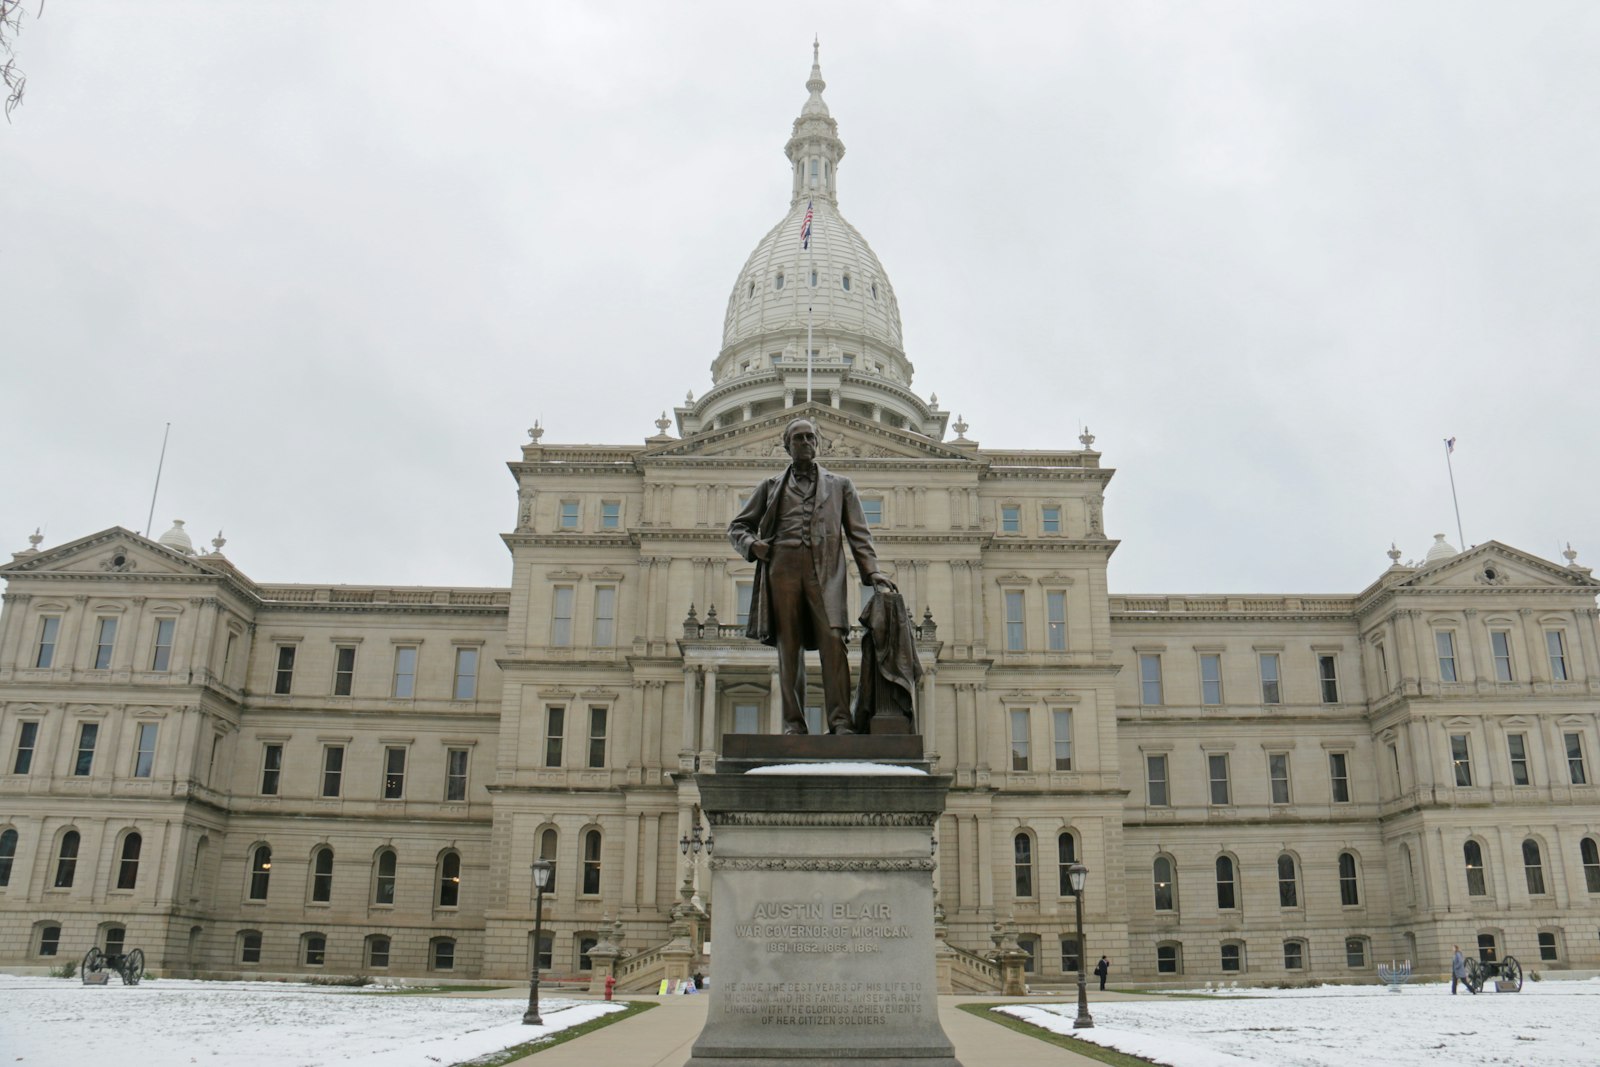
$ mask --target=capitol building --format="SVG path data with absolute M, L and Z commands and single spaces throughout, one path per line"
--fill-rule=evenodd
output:
M 866 240 L 839 212 L 844 147 L 815 62 L 785 149 L 792 191 L 786 210 L 734 275 L 712 373 L 642 441 L 605 446 L 550 442 L 537 426 L 509 464 L 517 490 L 505 500 L 506 585 L 494 588 L 287 585 L 238 571 L 217 544 L 196 547 L 179 523 L 156 541 L 117 527 L 18 552 L 0 570 L 0 969 L 34 971 L 77 961 L 88 947 L 143 949 L 153 970 L 171 975 L 346 975 L 519 980 L 533 957 L 560 977 L 616 972 L 622 989 L 650 988 L 676 968 L 716 969 L 702 942 L 710 896 L 694 773 L 712 771 L 725 735 L 778 730 L 776 657 L 743 635 L 753 573 L 725 536 L 743 494 L 783 465 L 782 429 L 800 414 L 817 423 L 825 466 L 854 480 L 883 565 L 914 609 L 924 676 L 917 714 L 929 760 L 954 782 L 935 839 L 942 982 L 952 990 L 994 989 L 994 955 L 1020 951 L 1034 985 L 1062 984 L 1079 963 L 1068 864 L 1089 867 L 1083 899 L 1089 963 L 1107 953 L 1115 982 L 1370 980 L 1376 962 L 1410 958 L 1420 973 L 1444 971 L 1453 944 L 1539 970 L 1600 969 L 1600 585 L 1572 553 L 1558 563 L 1494 541 L 1457 550 L 1440 535 L 1421 561 L 1392 560 L 1365 588 L 1338 595 L 1116 594 L 1106 580 L 1117 537 L 1172 538 L 1172 531 L 1117 528 L 1112 468 L 1087 432 L 1050 452 L 981 444 L 914 379 L 892 280 Z M 536 946 L 531 863 L 556 863 Z

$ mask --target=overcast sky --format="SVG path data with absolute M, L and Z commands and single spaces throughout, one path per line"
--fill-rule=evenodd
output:
M 1451 435 L 1466 541 L 1497 539 L 1553 560 L 1565 540 L 1600 565 L 1595 370 L 1600 298 L 1600 6 L 1590 2 L 1048 4 L 773 4 L 68 2 L 27 21 L 16 46 L 29 91 L 0 138 L 0 552 L 20 551 L 36 525 L 53 546 L 113 525 L 144 529 L 164 423 L 173 423 L 153 533 L 183 517 L 201 548 L 222 527 L 229 557 L 257 581 L 506 585 L 516 496 L 507 469 L 537 417 L 551 442 L 640 443 L 660 411 L 707 387 L 730 288 L 748 253 L 788 208 L 787 140 L 819 33 L 828 102 L 849 151 L 840 170 L 840 210 L 870 241 L 896 286 L 918 393 L 965 417 L 985 447 L 1072 448 L 1085 421 L 1116 475 L 1106 501 L 1113 592 L 1356 592 L 1383 570 L 1390 541 L 1419 558 L 1438 531 L 1457 541 L 1442 440 Z

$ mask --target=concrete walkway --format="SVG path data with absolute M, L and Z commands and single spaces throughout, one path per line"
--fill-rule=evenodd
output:
M 681 1067 L 688 1060 L 692 1045 L 704 1025 L 709 996 L 626 997 L 660 1002 L 657 1008 L 515 1062 L 521 1067 Z M 996 1002 L 1000 997 L 939 997 L 940 1020 L 964 1067 L 1082 1067 L 1099 1063 L 1054 1045 L 1025 1035 L 957 1008 L 960 1002 Z

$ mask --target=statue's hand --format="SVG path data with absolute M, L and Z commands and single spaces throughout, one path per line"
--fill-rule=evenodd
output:
M 768 542 L 757 540 L 752 543 L 751 550 L 756 559 L 760 561 L 765 562 L 769 560 L 771 552 L 771 547 Z
M 872 584 L 875 591 L 881 593 L 897 593 L 898 589 L 894 582 L 881 572 L 877 572 L 872 575 Z

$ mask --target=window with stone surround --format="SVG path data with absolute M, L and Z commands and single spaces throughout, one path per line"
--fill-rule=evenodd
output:
M 131 890 L 136 889 L 142 844 L 142 837 L 137 831 L 132 831 L 123 836 L 118 863 L 115 887 L 118 890 Z
M 10 827 L 0 831 L 0 887 L 9 886 L 13 864 L 18 842 L 18 832 Z
M 19 775 L 29 774 L 38 739 L 39 721 L 23 720 L 18 723 L 16 747 L 12 764 L 12 773 Z
M 274 682 L 273 691 L 275 695 L 287 695 L 291 693 L 297 647 L 293 645 L 278 645 L 277 650 L 277 658 L 274 675 Z
M 1600 894 L 1600 842 L 1593 836 L 1580 839 L 1580 857 L 1584 872 L 1586 891 L 1590 894 Z
M 1027 709 L 1012 708 L 1009 712 L 1010 728 L 1010 748 L 1011 752 L 1010 767 L 1012 771 L 1030 771 L 1031 747 L 1031 711 Z
M 1282 703 L 1282 694 L 1280 674 L 1280 658 L 1277 652 L 1265 652 L 1258 655 L 1262 704 L 1274 705 Z
M 413 645 L 403 645 L 395 647 L 395 653 L 392 686 L 392 697 L 399 699 L 414 698 L 418 656 L 418 648 Z
M 1330 787 L 1332 800 L 1335 803 L 1348 803 L 1351 799 L 1349 777 L 1348 752 L 1329 752 Z
M 342 645 L 335 648 L 335 665 L 333 694 L 337 696 L 348 696 L 352 694 L 356 655 L 356 647 L 352 645 Z
M 1291 803 L 1291 795 L 1289 773 L 1289 752 L 1270 752 L 1267 757 L 1269 766 L 1269 800 L 1274 805 L 1286 805 Z
M 151 670 L 155 672 L 165 672 L 170 669 L 176 622 L 176 618 L 164 617 L 156 619 L 156 626 L 151 665 Z
M 1294 856 L 1288 853 L 1281 853 L 1277 860 L 1277 872 L 1280 908 L 1299 908 L 1297 864 Z
M 111 667 L 116 635 L 118 626 L 118 619 L 114 617 L 102 617 L 97 620 L 97 633 L 93 665 L 94 669 L 105 670 Z
M 1455 785 L 1459 787 L 1470 787 L 1473 783 L 1470 753 L 1469 735 L 1464 734 L 1451 734 L 1449 738 L 1451 760 L 1453 768 Z
M 1003 591 L 1005 618 L 1005 649 L 1009 652 L 1021 652 L 1027 649 L 1025 618 L 1025 595 L 1021 589 L 1008 589 Z
M 383 848 L 375 856 L 372 901 L 375 906 L 391 906 L 395 903 L 397 871 L 397 854 L 393 848 Z
M 1141 704 L 1145 706 L 1159 706 L 1163 704 L 1162 667 L 1160 654 L 1155 653 L 1139 653 L 1139 662 L 1141 693 Z
M 1527 751 L 1526 734 L 1520 732 L 1507 734 L 1508 753 L 1513 785 L 1528 786 L 1531 781 Z
M 583 860 L 581 894 L 588 896 L 598 896 L 601 890 L 602 834 L 598 829 L 590 829 L 584 835 Z
M 81 840 L 81 835 L 75 830 L 70 829 L 61 834 L 58 840 L 55 875 L 52 888 L 61 889 L 71 888 L 74 882 Z
M 1159 912 L 1175 910 L 1176 892 L 1173 861 L 1170 856 L 1160 855 L 1155 858 L 1152 866 L 1154 901 L 1154 909 Z
M 552 622 L 550 634 L 550 646 L 555 647 L 571 647 L 573 640 L 573 614 L 575 598 L 575 587 L 567 585 L 558 585 L 552 589 Z
M 544 750 L 544 766 L 548 768 L 558 768 L 562 766 L 564 742 L 565 706 L 553 705 L 546 708 L 546 724 Z
M 1234 910 L 1238 908 L 1237 862 L 1230 856 L 1221 854 L 1215 861 L 1217 900 L 1218 910 Z
M 334 852 L 332 848 L 324 845 L 312 850 L 312 871 L 310 900 L 314 903 L 331 903 L 334 866 Z
M 1542 858 L 1542 851 L 1538 842 L 1531 838 L 1524 840 L 1521 845 L 1527 890 L 1530 896 L 1542 896 L 1548 892 L 1545 879 Z
M 1463 845 L 1463 859 L 1466 878 L 1468 896 L 1487 896 L 1487 873 L 1481 842 L 1469 838 Z
M 1338 854 L 1338 877 L 1341 905 L 1347 907 L 1359 906 L 1360 901 L 1359 875 L 1357 862 L 1353 853 L 1346 851 Z
M 1454 631 L 1445 630 L 1435 631 L 1436 655 L 1440 679 L 1443 683 L 1453 683 L 1458 681 Z
M 474 646 L 456 647 L 454 679 L 452 689 L 452 698 L 457 701 L 468 701 L 475 700 L 477 695 L 480 649 Z
M 263 843 L 256 846 L 251 853 L 247 897 L 253 901 L 266 901 L 268 897 L 272 864 L 272 851 L 269 845 Z
M 38 637 L 35 647 L 33 667 L 44 669 L 52 667 L 56 648 L 58 644 L 61 618 L 57 616 L 43 616 L 40 620 Z
M 323 766 L 321 796 L 325 798 L 335 798 L 340 796 L 342 787 L 342 774 L 345 750 L 344 745 L 325 745 L 323 751 Z
M 1013 837 L 1014 865 L 1014 885 L 1016 899 L 1031 899 L 1034 894 L 1034 861 L 1033 838 L 1028 832 L 1018 832 Z
M 1579 786 L 1587 785 L 1587 778 L 1581 732 L 1564 732 L 1563 738 L 1569 775 L 1570 785 Z
M 1066 592 L 1061 590 L 1047 590 L 1045 594 L 1047 614 L 1047 650 L 1053 652 L 1063 652 L 1067 650 L 1067 631 Z
M 1220 706 L 1223 702 L 1223 686 L 1220 653 L 1202 653 L 1200 657 L 1201 703 L 1205 706 Z
M 1494 667 L 1496 680 L 1500 682 L 1513 682 L 1514 678 L 1511 644 L 1511 636 L 1509 630 L 1490 630 L 1491 651 Z
M 1544 635 L 1549 663 L 1551 680 L 1560 682 L 1570 680 L 1564 632 L 1560 630 L 1547 630 Z
M 1168 806 L 1170 802 L 1168 788 L 1168 768 L 1166 754 L 1146 755 L 1147 802 L 1150 806 L 1163 807 Z

